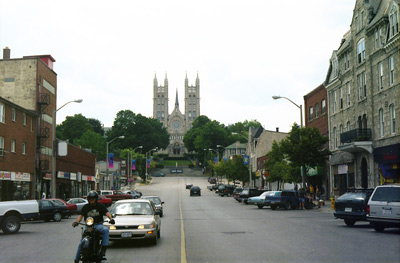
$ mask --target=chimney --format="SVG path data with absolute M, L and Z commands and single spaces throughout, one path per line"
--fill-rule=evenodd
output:
M 276 127 L 276 132 L 279 132 L 279 127 Z
M 10 49 L 7 47 L 6 46 L 3 50 L 3 59 L 6 59 L 4 60 L 9 59 L 10 59 Z

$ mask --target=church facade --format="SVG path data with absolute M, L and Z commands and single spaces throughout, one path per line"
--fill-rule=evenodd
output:
M 185 134 L 192 126 L 193 121 L 200 115 L 200 81 L 197 73 L 195 85 L 190 85 L 186 74 L 184 85 L 185 90 L 184 99 L 184 112 L 182 113 L 179 108 L 178 91 L 176 91 L 176 95 L 174 108 L 170 114 L 168 104 L 169 98 L 168 91 L 169 91 L 167 75 L 165 74 L 164 85 L 159 85 L 156 75 L 154 78 L 153 85 L 153 118 L 159 120 L 167 130 L 170 136 L 170 142 L 166 150 L 160 151 L 158 153 L 165 153 L 173 157 L 180 157 L 187 153 L 187 150 L 184 145 L 183 140 Z

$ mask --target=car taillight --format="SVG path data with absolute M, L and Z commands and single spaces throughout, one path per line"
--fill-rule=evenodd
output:
M 366 211 L 367 215 L 370 215 L 370 207 L 368 204 L 367 207 Z

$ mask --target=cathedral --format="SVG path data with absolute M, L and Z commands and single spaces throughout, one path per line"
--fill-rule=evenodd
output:
M 168 82 L 167 75 L 165 75 L 164 84 L 163 86 L 158 84 L 157 77 L 154 77 L 153 86 L 153 117 L 160 121 L 166 127 L 170 137 L 170 142 L 166 150 L 158 152 L 161 153 L 165 153 L 172 157 L 182 157 L 187 151 L 184 145 L 183 140 L 185 133 L 191 128 L 192 124 L 196 117 L 200 116 L 200 83 L 198 73 L 194 86 L 190 86 L 186 73 L 184 85 L 185 88 L 184 101 L 185 102 L 183 115 L 179 108 L 178 91 L 176 91 L 175 105 L 173 110 L 170 115 L 168 104 L 169 99 L 168 92 Z

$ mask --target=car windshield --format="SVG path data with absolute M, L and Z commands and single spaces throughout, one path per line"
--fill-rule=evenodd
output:
M 374 201 L 396 202 L 400 202 L 400 187 L 380 187 L 378 188 L 377 188 L 371 200 Z
M 135 203 L 131 202 L 133 203 L 116 203 L 113 207 L 110 212 L 111 214 L 119 216 L 134 215 L 149 215 L 153 214 L 152 210 L 149 203 L 143 203 L 139 202 Z
M 361 199 L 365 199 L 365 194 L 361 192 L 349 192 L 351 193 L 346 193 L 339 197 L 338 198 L 337 200 L 348 200 Z
M 144 199 L 150 200 L 154 202 L 153 203 L 157 205 L 160 204 L 161 204 L 161 200 L 159 198 L 155 197 L 151 197 L 149 198 L 145 197 Z
M 66 205 L 64 203 L 59 200 L 51 200 L 58 205 Z

